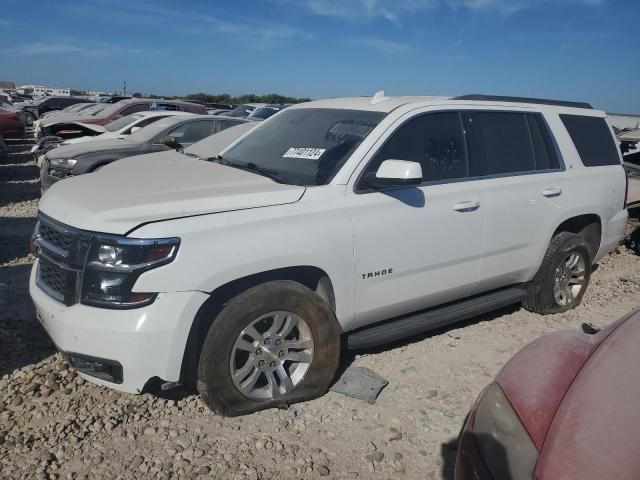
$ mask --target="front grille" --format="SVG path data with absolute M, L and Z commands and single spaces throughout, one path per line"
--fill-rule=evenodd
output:
M 46 287 L 45 290 L 49 295 L 64 303 L 67 281 L 67 276 L 64 270 L 55 266 L 55 264 L 51 263 L 42 257 L 39 262 L 38 273 L 38 279 L 41 285 Z
M 62 231 L 52 228 L 49 224 L 41 222 L 40 224 L 39 233 L 40 237 L 45 241 L 62 250 L 68 252 L 72 242 L 73 238 L 69 235 Z
M 43 291 L 53 298 L 69 306 L 78 302 L 84 264 L 91 240 L 91 234 L 62 224 L 41 213 L 38 218 L 37 228 L 34 234 L 34 242 L 38 248 L 39 265 L 37 270 L 36 283 Z

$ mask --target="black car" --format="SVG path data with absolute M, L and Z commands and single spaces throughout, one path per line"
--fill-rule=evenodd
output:
M 240 118 L 227 118 L 193 114 L 168 117 L 147 126 L 125 138 L 98 140 L 59 147 L 47 152 L 41 164 L 41 184 L 43 192 L 57 181 L 69 177 L 96 171 L 107 164 L 125 157 L 174 149 L 181 149 L 218 132 L 247 121 Z
M 35 120 L 48 112 L 62 110 L 70 106 L 80 103 L 92 103 L 92 101 L 90 100 L 78 97 L 58 97 L 52 96 L 50 97 L 45 97 L 32 103 L 33 104 L 23 106 L 23 109 L 25 122 L 28 126 L 32 125 Z

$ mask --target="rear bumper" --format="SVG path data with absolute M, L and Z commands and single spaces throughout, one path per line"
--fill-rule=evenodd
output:
M 156 377 L 167 381 L 180 382 L 181 368 L 190 327 L 198 311 L 209 295 L 201 292 L 184 292 L 160 293 L 153 304 L 143 308 L 117 311 L 78 304 L 71 306 L 66 306 L 47 295 L 35 283 L 38 260 L 32 269 L 29 288 L 31 297 L 36 307 L 37 317 L 58 349 L 70 357 L 72 363 L 83 377 L 92 382 L 130 393 L 140 393 L 149 379 Z M 114 367 L 105 375 L 100 375 L 106 366 Z M 91 361 L 95 364 L 92 371 Z
M 475 417 L 475 408 L 470 413 L 466 422 L 460 434 L 457 453 L 455 471 L 455 480 L 494 480 L 485 465 L 478 448 L 473 432 L 473 424 Z
M 615 249 L 623 239 L 625 235 L 625 231 L 628 220 L 628 211 L 625 209 L 619 212 L 607 221 L 605 226 L 603 224 L 603 233 L 600 248 L 597 255 L 594 259 L 594 263 Z

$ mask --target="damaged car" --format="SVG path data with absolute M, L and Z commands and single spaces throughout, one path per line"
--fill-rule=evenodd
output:
M 640 444 L 637 433 L 640 428 L 637 400 L 640 395 L 640 377 L 637 366 L 640 362 L 640 313 L 637 309 L 601 330 L 585 323 L 582 331 L 561 331 L 548 334 L 532 342 L 509 360 L 491 384 L 482 392 L 469 414 L 459 439 L 455 476 L 455 480 L 575 480 L 640 479 Z
M 96 111 L 89 111 L 90 109 L 63 118 L 55 117 L 48 119 L 42 119 L 36 130 L 36 137 L 56 136 L 66 139 L 75 138 L 83 136 L 92 135 L 92 130 L 85 124 L 103 125 L 131 114 L 146 111 L 179 111 L 197 114 L 207 114 L 206 109 L 201 105 L 191 102 L 168 100 L 140 99 L 129 99 L 110 104 L 99 104 L 100 109 Z
M 97 171 L 111 162 L 127 157 L 175 149 L 181 150 L 207 137 L 230 127 L 246 121 L 242 119 L 231 119 L 206 115 L 184 114 L 162 119 L 123 138 L 109 138 L 58 147 L 45 154 L 41 162 L 41 190 L 46 191 L 50 186 L 61 179 Z

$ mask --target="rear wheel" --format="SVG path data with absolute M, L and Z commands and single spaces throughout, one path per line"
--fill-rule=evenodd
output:
M 528 296 L 523 303 L 525 308 L 536 313 L 546 314 L 562 312 L 576 307 L 580 304 L 589 282 L 591 273 L 592 258 L 589 246 L 582 236 L 567 232 L 561 232 L 554 236 L 548 248 L 541 266 L 539 270 L 529 286 Z
M 315 398 L 325 393 L 334 377 L 340 354 L 340 329 L 331 308 L 316 293 L 297 283 L 289 281 L 274 281 L 252 288 L 232 299 L 215 319 L 205 339 L 198 366 L 198 389 L 205 403 L 216 413 L 231 416 L 245 414 L 267 408 L 282 407 L 292 403 Z

